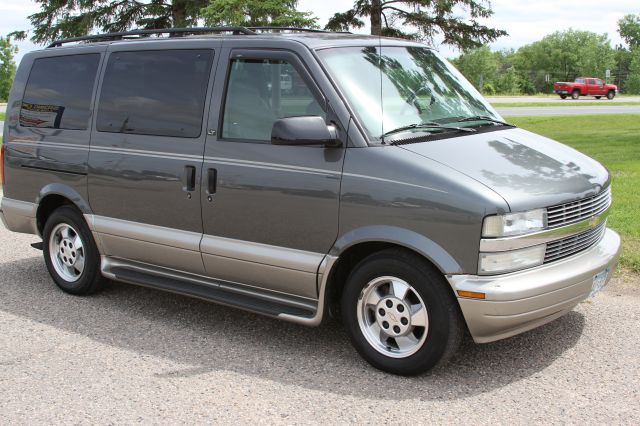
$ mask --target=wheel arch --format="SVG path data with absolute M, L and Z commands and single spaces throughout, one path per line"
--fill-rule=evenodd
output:
M 41 236 L 46 221 L 50 214 L 56 209 L 64 205 L 70 205 L 75 207 L 83 214 L 90 214 L 91 210 L 88 204 L 82 196 L 74 189 L 66 185 L 58 183 L 52 183 L 42 188 L 35 202 L 37 206 L 36 215 L 36 226 Z
M 413 231 L 393 226 L 370 226 L 353 230 L 338 239 L 329 254 L 337 258 L 328 272 L 325 293 L 325 301 L 328 305 L 328 309 L 332 316 L 337 317 L 337 308 L 345 282 L 353 268 L 362 260 L 372 254 L 390 248 L 400 248 L 414 253 L 429 263 L 444 275 L 461 273 L 462 269 L 452 256 L 436 243 L 424 236 Z

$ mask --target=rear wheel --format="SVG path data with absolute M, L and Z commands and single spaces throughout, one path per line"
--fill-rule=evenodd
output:
M 446 281 L 440 272 L 415 254 L 399 249 L 390 249 L 372 255 L 360 262 L 349 277 L 342 299 L 342 313 L 345 326 L 352 342 L 361 356 L 376 368 L 395 374 L 406 375 L 419 374 L 447 361 L 456 350 L 462 335 L 462 321 L 457 304 Z
M 572 99 L 576 100 L 579 99 L 580 95 L 580 94 L 579 90 L 574 90 L 571 95 Z
M 566 99 L 567 97 L 567 95 L 566 94 L 562 94 L 560 95 L 561 99 Z
M 595 96 L 595 99 L 599 100 L 600 98 L 601 100 L 601 96 Z
M 613 91 L 609 91 L 607 94 L 607 99 L 611 100 L 614 99 L 615 95 L 615 92 Z
M 46 265 L 50 274 L 55 282 L 63 291 L 73 294 L 84 295 L 94 293 L 102 287 L 106 280 L 101 274 L 99 266 L 100 262 L 99 254 L 91 233 L 81 215 L 74 207 L 64 206 L 55 210 L 46 221 L 43 233 L 43 251 Z

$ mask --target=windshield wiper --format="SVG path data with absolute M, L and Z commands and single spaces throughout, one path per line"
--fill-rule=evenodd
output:
M 505 126 L 515 127 L 513 125 L 493 118 L 489 116 L 481 115 L 476 115 L 478 116 L 465 117 L 457 120 L 454 122 L 459 122 L 480 121 L 486 121 Z
M 465 132 L 474 132 L 477 130 L 470 128 L 459 127 L 453 126 L 444 126 L 436 122 L 425 122 L 421 123 L 416 123 L 400 127 L 397 128 L 384 133 L 381 138 L 404 131 L 414 129 L 426 129 L 447 130 L 451 130 Z

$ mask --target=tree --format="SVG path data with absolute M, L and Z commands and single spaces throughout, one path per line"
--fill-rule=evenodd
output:
M 0 100 L 6 101 L 8 98 L 13 79 L 16 69 L 16 65 L 14 61 L 14 56 L 18 48 L 12 45 L 9 37 L 0 37 Z
M 542 92 L 549 90 L 549 84 L 545 81 L 545 77 L 548 73 L 552 80 L 572 81 L 576 77 L 580 75 L 604 78 L 606 69 L 612 69 L 615 65 L 614 51 L 606 34 L 600 35 L 592 32 L 569 29 L 561 32 L 556 32 L 544 37 L 540 40 L 520 48 L 514 58 L 514 64 L 519 72 L 533 83 L 537 91 Z
M 633 49 L 640 46 L 640 14 L 636 15 L 628 14 L 618 21 L 618 31 L 620 35 L 625 41 L 631 49 Z
M 484 91 L 485 84 L 493 85 L 496 79 L 497 69 L 498 65 L 493 53 L 487 45 L 486 45 L 475 49 L 465 50 L 460 57 L 454 60 L 454 64 L 467 79 L 480 91 Z
M 277 26 L 294 27 L 317 28 L 317 19 L 309 12 L 301 12 L 296 10 L 297 0 L 212 0 L 207 7 L 203 9 L 203 15 L 208 25 L 230 25 L 253 26 Z
M 202 8 L 206 6 L 209 0 L 151 0 L 144 2 L 137 0 L 58 0 L 54 1 L 44 0 L 33 0 L 40 5 L 40 11 L 28 17 L 34 29 L 31 40 L 36 43 L 43 43 L 62 38 L 82 36 L 91 33 L 96 27 L 102 32 L 114 32 L 125 31 L 134 27 L 145 29 L 167 28 L 174 27 L 187 27 L 195 25 L 200 17 Z M 27 37 L 27 31 L 18 31 L 12 34 L 17 38 L 22 39 Z
M 40 5 L 40 11 L 28 17 L 34 29 L 31 40 L 37 43 L 43 43 L 62 38 L 82 36 L 97 30 L 104 33 L 125 31 L 132 28 L 153 29 L 196 26 L 203 17 L 208 24 L 222 24 L 259 26 L 264 25 L 317 27 L 316 20 L 310 13 L 296 11 L 297 0 L 150 0 L 143 2 L 139 0 L 33 0 Z M 11 34 L 20 40 L 27 37 L 27 31 L 17 31 Z
M 490 17 L 493 13 L 488 0 L 356 0 L 352 8 L 345 12 L 337 13 L 331 18 L 325 28 L 336 31 L 347 31 L 351 28 L 360 28 L 364 27 L 364 21 L 360 18 L 369 17 L 372 35 L 380 35 L 423 40 L 433 42 L 434 38 L 439 35 L 443 36 L 443 43 L 453 45 L 462 49 L 478 47 L 508 33 L 504 31 L 488 27 L 479 23 L 477 19 Z M 470 16 L 466 19 L 459 16 L 459 12 L 466 12 Z M 414 27 L 416 32 L 406 32 L 405 27 Z

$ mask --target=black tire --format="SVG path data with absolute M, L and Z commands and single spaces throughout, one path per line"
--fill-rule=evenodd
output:
M 401 249 L 388 249 L 369 256 L 360 262 L 349 275 L 343 295 L 341 310 L 345 326 L 352 343 L 361 356 L 373 366 L 387 372 L 400 375 L 415 375 L 426 372 L 436 366 L 445 364 L 456 351 L 464 333 L 464 324 L 457 301 L 444 277 L 436 268 L 414 253 Z M 370 343 L 362 330 L 358 317 L 358 302 L 363 296 L 365 288 L 378 277 L 397 277 L 409 284 L 424 302 L 427 311 L 428 327 L 422 329 L 426 334 L 426 339 L 416 352 L 405 357 L 397 358 L 383 354 Z
M 574 90 L 571 95 L 571 98 L 575 100 L 579 99 L 580 95 L 580 91 L 578 90 Z
M 562 100 L 563 98 L 563 100 L 567 98 L 567 95 L 566 94 L 561 94 L 560 96 Z
M 601 96 L 595 96 L 595 99 L 599 100 L 600 98 L 601 100 Z
M 97 247 L 90 231 L 80 212 L 76 208 L 69 206 L 62 206 L 55 210 L 46 221 L 43 232 L 43 254 L 48 271 L 59 288 L 68 293 L 78 295 L 89 295 L 101 289 L 107 280 L 100 273 L 100 257 Z M 80 248 L 76 248 L 73 254 L 74 258 L 82 253 L 83 267 L 81 271 L 75 270 L 78 274 L 77 279 L 73 280 L 66 279 L 59 270 L 55 270 L 61 266 L 54 266 L 54 262 L 62 261 L 59 257 L 57 261 L 51 254 L 57 239 L 53 232 L 58 228 L 64 228 L 70 226 L 82 243 Z
M 608 100 L 613 100 L 615 96 L 615 92 L 613 91 L 609 91 L 606 96 Z

